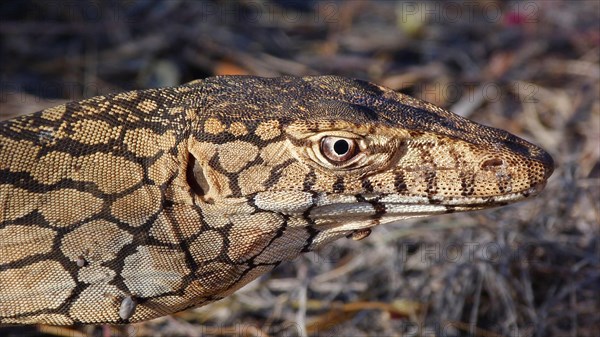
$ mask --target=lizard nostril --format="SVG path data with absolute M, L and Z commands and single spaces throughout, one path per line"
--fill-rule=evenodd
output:
M 492 158 L 492 159 L 485 160 L 481 165 L 481 168 L 484 170 L 492 170 L 499 166 L 503 165 L 504 162 L 500 159 L 496 158 Z

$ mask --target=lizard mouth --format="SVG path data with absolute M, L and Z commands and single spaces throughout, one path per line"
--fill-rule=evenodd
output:
M 483 209 L 501 206 L 536 195 L 543 189 L 545 183 L 540 183 L 526 190 L 502 195 L 470 197 L 461 196 L 453 197 L 434 197 L 410 196 L 395 194 L 389 194 L 384 196 L 376 195 L 366 195 L 356 196 L 357 202 L 324 204 L 314 207 L 310 210 L 309 214 L 312 219 L 327 220 L 335 222 L 344 222 L 350 220 L 379 220 L 385 218 L 396 220 L 414 217 L 442 214 Z M 377 221 L 374 225 L 382 222 Z
M 504 205 L 527 198 L 541 192 L 543 183 L 519 192 L 496 196 L 482 197 L 447 197 L 442 200 L 433 200 L 421 197 L 413 197 L 401 195 L 371 196 L 358 196 L 356 202 L 327 204 L 313 207 L 309 210 L 308 214 L 319 230 L 347 236 L 351 235 L 353 239 L 358 240 L 369 235 L 372 227 L 394 223 L 405 219 L 484 209 Z

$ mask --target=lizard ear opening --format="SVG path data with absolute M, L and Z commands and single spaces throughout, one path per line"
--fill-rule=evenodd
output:
M 209 192 L 210 186 L 207 180 L 206 176 L 202 167 L 196 159 L 191 153 L 188 159 L 188 163 L 186 171 L 186 179 L 188 184 L 193 192 L 199 196 L 203 197 Z

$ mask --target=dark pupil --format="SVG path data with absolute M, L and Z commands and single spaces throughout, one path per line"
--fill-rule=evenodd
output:
M 342 155 L 346 154 L 349 150 L 349 145 L 347 141 L 343 140 L 339 140 L 335 142 L 333 148 L 337 155 Z

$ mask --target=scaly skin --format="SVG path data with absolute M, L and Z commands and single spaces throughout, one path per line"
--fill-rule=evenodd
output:
M 413 217 L 481 209 L 515 202 L 540 192 L 554 168 L 551 157 L 541 149 L 502 130 L 479 125 L 440 108 L 371 83 L 331 76 L 266 78 L 234 76 L 210 78 L 174 88 L 134 91 L 71 103 L 0 123 L 0 324 L 129 323 L 158 317 L 221 299 L 277 265 L 344 236 L 365 237 L 374 226 Z

